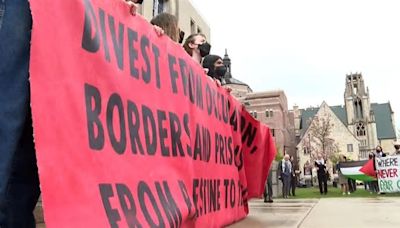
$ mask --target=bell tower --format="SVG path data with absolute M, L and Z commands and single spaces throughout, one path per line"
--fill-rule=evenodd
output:
M 371 108 L 369 92 L 368 88 L 366 88 L 363 77 L 361 73 L 351 73 L 348 75 L 346 75 L 346 87 L 344 95 L 345 106 L 346 110 L 347 118 L 347 124 L 350 131 L 359 139 L 360 143 L 360 150 L 372 150 L 377 144 L 377 139 L 376 126 L 374 114 Z

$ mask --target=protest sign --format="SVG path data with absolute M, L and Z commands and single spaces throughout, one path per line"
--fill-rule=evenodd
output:
M 392 193 L 393 192 L 400 192 L 400 188 L 399 167 L 399 162 L 400 156 L 387 156 L 385 157 L 375 158 L 375 163 L 380 192 Z

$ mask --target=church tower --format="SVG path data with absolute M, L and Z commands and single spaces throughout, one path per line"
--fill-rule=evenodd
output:
M 362 153 L 371 152 L 375 147 L 378 143 L 377 137 L 376 124 L 373 110 L 371 108 L 369 90 L 365 88 L 364 80 L 361 73 L 352 73 L 346 76 L 346 87 L 344 95 L 346 113 L 347 115 L 347 124 L 350 131 L 356 136 L 360 143 L 360 152 Z
M 231 60 L 228 55 L 227 50 L 226 48 L 225 50 L 225 54 L 223 59 L 223 63 L 224 65 L 227 69 L 227 70 L 224 77 L 225 79 L 232 78 L 231 67 Z

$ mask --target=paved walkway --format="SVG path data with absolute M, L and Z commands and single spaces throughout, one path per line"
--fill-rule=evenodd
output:
M 328 228 L 332 227 L 336 228 L 347 227 L 355 228 L 374 227 L 372 228 L 400 227 L 400 198 L 389 197 L 385 198 L 329 198 L 325 199 L 291 200 L 276 199 L 273 203 L 265 203 L 261 200 L 253 200 L 250 204 L 250 213 L 248 217 L 240 222 L 229 227 L 233 228 L 249 227 L 284 228 L 294 227 L 311 228 Z

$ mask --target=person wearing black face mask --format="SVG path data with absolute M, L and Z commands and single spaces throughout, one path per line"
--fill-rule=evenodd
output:
M 374 156 L 378 158 L 385 157 L 386 157 L 386 154 L 382 151 L 382 147 L 378 145 L 376 148 L 376 153 L 375 151 Z
M 183 43 L 183 47 L 185 50 L 196 62 L 201 63 L 202 58 L 206 56 L 210 53 L 211 45 L 207 43 L 205 35 L 203 34 L 197 33 L 199 34 L 192 34 L 186 39 L 184 45 Z
M 223 63 L 223 61 L 221 57 L 216 55 L 206 55 L 203 61 L 203 68 L 209 69 L 208 70 L 207 75 L 216 80 L 220 82 L 219 83 L 223 85 L 226 84 L 225 81 L 224 77 L 227 70 Z

